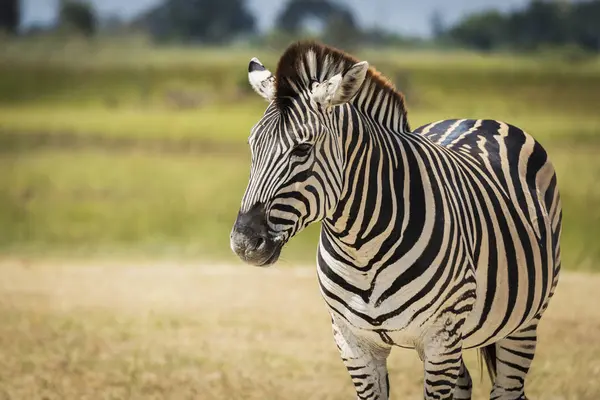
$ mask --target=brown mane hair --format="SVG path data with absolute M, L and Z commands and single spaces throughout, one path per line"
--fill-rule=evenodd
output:
M 290 99 L 298 96 L 298 90 L 304 90 L 309 89 L 312 82 L 321 82 L 339 73 L 343 73 L 352 66 L 360 61 L 351 55 L 340 50 L 315 41 L 300 41 L 292 44 L 286 49 L 279 61 L 275 75 L 276 95 L 276 103 L 281 107 L 285 107 Z M 396 89 L 394 85 L 374 68 L 370 67 L 361 90 L 372 90 L 377 93 L 383 92 L 393 98 L 396 106 L 401 110 L 403 116 L 406 117 L 405 99 L 402 93 Z

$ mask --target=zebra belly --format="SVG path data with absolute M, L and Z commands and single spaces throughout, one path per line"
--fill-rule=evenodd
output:
M 359 285 L 367 288 L 369 284 L 374 287 L 369 296 L 363 296 L 334 281 L 324 271 L 330 270 L 320 265 L 318 273 L 322 295 L 333 314 L 339 314 L 357 336 L 372 340 L 374 336 L 386 344 L 409 348 L 421 347 L 424 337 L 431 335 L 432 330 L 440 330 L 440 325 L 466 318 L 475 301 L 475 282 L 473 278 L 473 267 L 458 267 L 459 274 L 453 277 L 457 280 L 450 285 L 443 279 L 435 280 L 432 290 L 436 292 L 435 296 L 422 295 L 421 290 L 431 282 L 437 270 L 444 267 L 432 266 L 419 275 L 410 285 L 406 285 L 388 296 L 382 295 L 389 286 L 373 284 L 369 275 L 360 274 L 360 278 L 350 273 L 352 269 L 336 267 L 336 269 L 347 272 L 345 278 L 357 283 L 361 277 L 364 281 Z M 387 281 L 386 273 L 395 274 L 398 268 L 390 267 L 385 271 L 377 275 Z M 448 277 L 450 268 L 444 276 Z
M 423 338 L 429 330 L 447 316 L 442 316 L 434 310 L 444 310 L 443 302 L 416 313 L 417 307 L 410 307 L 393 317 L 382 318 L 401 303 L 400 299 L 378 307 L 364 301 L 358 296 L 342 291 L 338 291 L 331 287 L 335 293 L 335 297 L 322 293 L 332 312 L 341 316 L 357 336 L 373 341 L 406 348 L 418 348 L 422 346 Z M 465 315 L 467 319 L 462 327 L 464 348 L 475 348 L 496 342 L 528 323 L 537 314 L 538 306 L 528 310 L 520 309 L 525 300 L 519 298 L 516 304 L 509 305 L 506 298 L 500 293 L 495 293 L 490 310 L 486 310 L 485 305 L 488 287 L 487 269 L 480 267 L 476 273 L 476 298 L 472 299 L 473 309 Z M 508 275 L 501 273 L 496 277 L 498 287 L 508 286 Z M 521 275 L 526 275 L 526 268 L 522 266 L 515 266 Z M 523 287 L 522 296 L 526 296 L 527 287 Z M 507 310 L 512 311 L 507 319 Z M 506 271 L 510 266 L 503 266 Z
M 525 326 L 531 321 L 531 317 L 522 322 L 503 324 L 502 321 L 505 315 L 496 312 L 496 315 L 490 314 L 486 320 L 481 323 L 479 316 L 475 314 L 471 314 L 467 319 L 464 326 L 463 338 L 463 348 L 479 348 L 498 341 L 508 336 L 513 332 L 517 331 L 520 327 Z
M 379 307 L 368 302 L 364 302 L 354 296 L 345 297 L 343 303 L 336 301 L 331 297 L 323 296 L 328 304 L 332 313 L 341 317 L 345 322 L 348 328 L 358 337 L 366 341 L 377 342 L 381 345 L 391 345 L 406 348 L 423 348 L 424 338 L 434 330 L 438 331 L 450 318 L 464 318 L 464 314 L 456 314 L 445 310 L 444 301 L 424 310 L 414 307 L 409 307 L 397 315 L 389 318 L 389 313 L 394 311 L 395 302 Z M 339 300 L 343 295 L 339 293 L 340 297 L 335 296 Z M 472 303 L 472 298 L 466 301 Z M 348 307 L 349 303 L 353 306 Z
M 429 329 L 440 323 L 440 317 L 431 315 L 424 320 L 418 321 L 414 320 L 401 327 L 389 321 L 378 327 L 367 323 L 361 318 L 357 318 L 347 314 L 342 314 L 344 319 L 348 322 L 348 326 L 355 335 L 365 340 L 409 349 L 422 348 L 423 344 L 423 339 Z M 481 315 L 470 313 L 463 327 L 463 348 L 478 348 L 499 341 L 528 323 L 532 319 L 527 319 L 523 322 L 503 323 L 505 314 L 499 310 L 487 315 L 487 319 L 480 323 Z M 340 314 L 337 310 L 332 309 L 333 314 Z
M 553 278 L 553 262 L 549 259 L 546 264 L 548 269 L 548 283 L 546 288 L 542 290 L 540 271 L 542 267 L 539 265 L 533 266 L 537 273 L 530 277 L 527 269 L 532 269 L 523 259 L 516 265 L 499 265 L 493 274 L 486 266 L 479 266 L 476 272 L 477 287 L 475 304 L 463 327 L 464 347 L 473 348 L 484 346 L 502 339 L 525 326 L 540 312 L 542 306 L 548 299 L 550 284 Z M 490 287 L 494 287 L 495 292 L 490 292 Z M 540 257 L 545 256 L 540 251 Z M 528 298 L 532 300 L 528 305 Z
M 342 320 L 347 329 L 362 341 L 376 344 L 383 347 L 388 346 L 396 346 L 410 349 L 422 347 L 422 340 L 424 331 L 416 324 L 412 324 L 407 327 L 400 330 L 390 330 L 386 328 L 379 329 L 372 326 L 365 325 L 363 321 L 362 323 L 354 318 L 348 319 L 346 315 L 340 313 L 333 309 L 331 314 L 343 316 L 337 320 Z

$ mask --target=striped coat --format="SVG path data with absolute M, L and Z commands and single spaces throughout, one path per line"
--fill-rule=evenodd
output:
M 491 399 L 524 399 L 524 381 L 534 355 L 537 325 L 557 284 L 560 265 L 561 208 L 555 172 L 543 147 L 521 129 L 495 120 L 445 120 L 410 130 L 403 96 L 365 62 L 361 62 L 344 53 L 317 43 L 303 42 L 292 45 L 281 58 L 274 76 L 255 58 L 249 64 L 249 78 L 253 88 L 271 103 L 265 114 L 252 131 L 249 141 L 253 156 L 249 183 L 231 237 L 232 250 L 248 263 L 267 266 L 275 263 L 284 244 L 299 231 L 313 222 L 322 221 L 316 268 L 322 295 L 330 311 L 335 341 L 360 399 L 387 399 L 390 385 L 385 361 L 392 346 L 416 348 L 424 364 L 424 398 L 470 399 L 472 382 L 462 359 L 462 349 L 481 348 L 494 383 Z

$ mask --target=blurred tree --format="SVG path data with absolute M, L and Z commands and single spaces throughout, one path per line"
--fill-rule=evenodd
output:
M 568 4 L 558 1 L 532 0 L 528 7 L 521 11 L 514 13 L 508 17 L 506 31 L 513 46 L 520 49 L 529 50 L 537 48 L 543 45 L 561 45 L 567 43 L 570 39 L 570 32 L 569 8 Z
M 20 0 L 0 0 L 0 31 L 6 32 L 10 34 L 15 34 L 18 29 L 20 21 Z
M 448 35 L 454 40 L 467 46 L 475 48 L 479 50 L 488 51 L 501 46 L 505 41 L 507 33 L 506 18 L 497 11 L 488 11 L 469 16 L 448 31 Z
M 361 37 L 361 33 L 356 23 L 354 16 L 350 10 L 333 1 L 325 0 L 290 0 L 278 16 L 276 22 L 276 26 L 279 31 L 285 32 L 291 35 L 299 35 L 304 27 L 306 21 L 312 18 L 322 21 L 324 28 L 321 34 L 327 43 L 350 51 L 355 45 L 359 44 Z
M 584 2 L 575 3 L 572 13 L 572 32 L 574 40 L 584 49 L 600 52 L 600 0 Z
M 125 23 L 118 14 L 108 14 L 99 19 L 98 23 L 98 27 L 100 31 L 108 32 L 110 33 L 123 31 L 126 24 Z
M 442 15 L 440 11 L 436 9 L 432 14 L 430 19 L 431 29 L 432 35 L 434 39 L 439 39 L 444 36 L 446 32 L 446 28 L 444 20 Z
M 361 32 L 357 27 L 352 16 L 353 15 L 347 15 L 335 13 L 328 18 L 323 33 L 323 37 L 327 42 L 329 44 L 348 51 L 352 51 L 361 41 Z
M 224 43 L 241 34 L 253 33 L 255 29 L 255 17 L 247 10 L 245 0 L 166 0 L 161 4 L 147 12 L 138 19 L 138 24 L 147 27 L 155 39 L 162 41 L 176 40 L 183 41 L 197 41 L 209 43 Z
M 59 21 L 61 28 L 67 31 L 72 31 L 83 34 L 87 36 L 91 36 L 96 32 L 97 24 L 97 20 L 95 11 L 92 5 L 88 1 L 80 0 L 61 0 L 60 4 Z
M 532 0 L 526 8 L 505 15 L 495 11 L 488 11 L 468 16 L 447 31 L 447 35 L 460 44 L 482 50 L 490 50 L 505 46 L 521 50 L 533 50 L 541 48 L 577 48 L 599 52 L 600 48 L 600 0 L 577 1 L 555 0 Z
M 361 31 L 361 43 L 370 47 L 390 47 L 388 46 L 407 48 L 423 48 L 428 45 L 427 40 L 420 37 L 412 37 L 403 35 L 378 28 L 372 28 Z

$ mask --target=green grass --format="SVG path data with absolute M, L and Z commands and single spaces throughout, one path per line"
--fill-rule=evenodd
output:
M 227 238 L 249 176 L 249 157 L 246 141 L 250 129 L 267 105 L 248 90 L 245 68 L 248 56 L 264 52 L 250 49 L 228 51 L 169 49 L 91 47 L 76 43 L 75 47 L 39 49 L 35 43 L 11 44 L 0 53 L 0 252 L 5 255 L 69 255 L 218 258 L 231 257 Z M 563 263 L 565 268 L 593 270 L 600 269 L 600 246 L 595 239 L 600 233 L 600 184 L 596 183 L 600 172 L 600 112 L 600 69 L 596 60 L 575 64 L 530 57 L 426 53 L 364 52 L 365 57 L 390 77 L 406 92 L 412 127 L 435 120 L 459 117 L 503 119 L 528 131 L 547 148 L 558 172 L 565 213 Z M 293 240 L 282 257 L 289 262 L 314 260 L 318 227 L 314 227 Z M 275 66 L 275 54 L 266 51 L 263 62 Z
M 229 234 L 247 181 L 249 160 L 246 155 L 213 155 L 209 154 L 175 155 L 155 154 L 133 150 L 116 153 L 91 149 L 81 149 L 76 153 L 66 150 L 43 150 L 0 157 L 0 170 L 5 171 L 0 178 L 0 251 L 6 254 L 27 254 L 65 256 L 103 253 L 108 256 L 179 257 L 210 258 L 229 256 Z M 300 256 L 308 249 L 316 249 L 311 235 L 295 242 L 284 254 L 284 259 Z
M 55 248 L 125 247 L 134 246 L 142 249 L 163 248 L 175 243 L 182 251 L 201 254 L 215 246 L 227 245 L 228 237 L 219 227 L 232 223 L 236 213 L 236 196 L 241 196 L 244 182 L 244 164 L 239 162 L 232 163 L 210 155 L 195 157 L 172 157 L 136 153 L 119 155 L 93 150 L 74 153 L 59 151 L 45 151 L 3 159 L 2 169 L 11 168 L 13 173 L 5 175 L 1 187 L 10 188 L 4 199 L 3 225 L 10 225 L 17 229 L 4 233 L 3 242 Z M 219 207 L 215 207 L 215 199 L 219 200 Z M 223 192 L 232 194 L 223 197 Z
M 197 258 L 230 258 L 228 237 L 247 181 L 249 162 L 247 154 L 218 155 L 204 154 L 178 155 L 154 154 L 136 150 L 115 152 L 83 148 L 76 153 L 66 150 L 42 150 L 0 157 L 0 170 L 5 171 L 0 178 L 0 252 L 6 255 L 14 254 L 67 256 L 72 255 Z M 600 171 L 596 148 L 557 149 L 551 152 L 559 175 L 565 213 L 565 225 L 563 239 L 563 260 L 566 268 L 592 270 L 597 268 L 600 250 L 596 236 L 600 222 L 600 188 L 597 182 Z M 281 258 L 286 262 L 309 262 L 314 259 L 318 229 L 317 225 L 292 240 Z
M 115 109 L 92 107 L 45 107 L 41 106 L 17 107 L 8 106 L 0 108 L 0 131 L 27 134 L 37 134 L 41 133 L 58 134 L 70 133 L 84 138 L 88 136 L 102 136 L 108 138 L 121 138 L 137 140 L 167 139 L 172 141 L 192 139 L 214 143 L 245 145 L 251 129 L 264 110 L 264 104 L 253 102 L 249 104 L 233 104 L 215 105 L 197 110 L 174 110 L 166 108 L 148 109 L 140 109 L 132 107 Z

